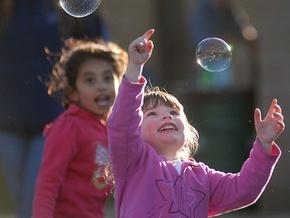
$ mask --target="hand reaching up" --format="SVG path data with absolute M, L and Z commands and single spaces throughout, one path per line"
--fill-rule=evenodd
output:
M 144 33 L 144 34 L 133 41 L 129 46 L 129 62 L 133 63 L 131 64 L 142 65 L 146 63 L 146 62 L 150 57 L 152 53 L 153 49 L 153 43 L 150 39 L 150 38 L 154 32 L 154 29 L 149 29 L 149 30 Z
M 133 41 L 129 46 L 129 50 L 128 52 L 129 56 L 129 60 L 127 70 L 125 76 L 132 82 L 137 82 L 141 75 L 142 71 L 144 65 L 150 57 L 152 53 L 154 47 L 153 43 L 150 39 L 154 32 L 154 29 L 149 29 L 149 30 L 144 33 L 144 34 Z
M 260 109 L 256 108 L 254 115 L 256 133 L 258 138 L 268 152 L 271 152 L 272 145 L 275 139 L 277 139 L 285 129 L 284 119 L 281 108 L 277 103 L 277 99 L 273 99 L 272 102 L 264 119 L 261 118 L 261 113 Z

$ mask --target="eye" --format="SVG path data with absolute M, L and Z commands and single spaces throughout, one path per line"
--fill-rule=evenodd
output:
M 94 79 L 93 77 L 87 77 L 86 79 L 85 77 L 85 81 L 84 79 L 85 83 L 89 84 L 93 84 L 95 80 Z
M 152 111 L 148 113 L 147 112 L 146 117 L 153 116 L 157 115 L 157 113 L 153 111 Z
M 107 70 L 103 72 L 103 78 L 102 76 L 103 81 L 109 83 L 113 81 L 114 79 L 114 71 L 110 70 Z
M 181 114 L 177 111 L 175 110 L 171 110 L 173 111 L 170 111 L 170 114 L 173 116 L 179 116 Z
M 111 82 L 113 80 L 113 76 L 111 75 L 107 75 L 104 77 L 104 81 L 107 82 Z

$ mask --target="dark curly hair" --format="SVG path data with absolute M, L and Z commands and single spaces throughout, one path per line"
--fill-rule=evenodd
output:
M 80 66 L 87 60 L 91 58 L 96 58 L 105 60 L 111 63 L 115 72 L 120 80 L 123 75 L 127 65 L 128 59 L 128 55 L 126 51 L 122 48 L 116 44 L 112 42 L 106 42 L 102 40 L 98 39 L 80 39 L 70 38 L 64 41 L 64 46 L 61 50 L 60 54 L 56 55 L 52 54 L 47 48 L 45 49 L 47 56 L 56 58 L 54 66 L 52 72 L 48 81 L 47 82 L 48 94 L 53 95 L 59 98 L 62 104 L 66 109 L 70 102 L 69 95 L 69 91 L 76 88 L 76 81 L 78 74 Z

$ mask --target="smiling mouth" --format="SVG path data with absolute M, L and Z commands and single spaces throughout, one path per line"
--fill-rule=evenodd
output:
M 162 132 L 177 131 L 178 130 L 176 125 L 172 123 L 167 123 L 163 125 L 158 129 L 158 132 Z

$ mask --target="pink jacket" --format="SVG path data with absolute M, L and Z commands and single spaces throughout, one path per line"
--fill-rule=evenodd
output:
M 46 128 L 46 142 L 42 162 L 35 189 L 35 193 L 33 207 L 33 218 L 104 218 L 103 211 L 107 197 L 111 187 L 106 185 L 105 188 L 97 189 L 92 182 L 93 176 L 98 169 L 102 169 L 102 161 L 108 161 L 107 146 L 107 131 L 106 126 L 99 121 L 94 115 L 82 109 L 75 105 L 71 105 L 68 109 Z
M 143 141 L 140 134 L 140 125 L 142 118 L 142 113 L 141 108 L 144 89 L 146 82 L 144 78 L 140 79 L 139 84 L 131 84 L 124 78 L 121 84 L 119 91 L 113 110 L 108 122 L 109 144 L 110 154 L 112 161 L 113 172 L 115 177 L 115 208 L 118 218 L 143 218 L 154 217 L 167 218 L 205 218 L 228 212 L 234 210 L 247 206 L 255 202 L 262 193 L 271 176 L 274 167 L 280 155 L 280 150 L 275 143 L 272 155 L 267 154 L 258 140 L 255 141 L 249 157 L 243 165 L 239 173 L 235 174 L 229 173 L 224 173 L 210 168 L 203 163 L 197 162 L 193 160 L 183 161 L 181 168 L 181 174 L 179 174 L 173 165 L 162 156 L 158 155 L 154 149 Z

